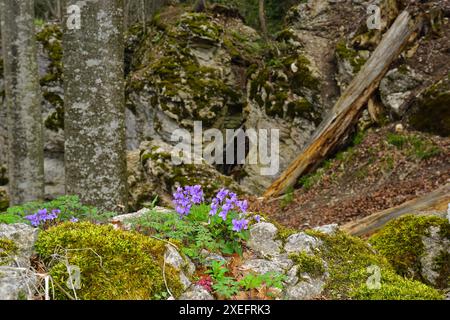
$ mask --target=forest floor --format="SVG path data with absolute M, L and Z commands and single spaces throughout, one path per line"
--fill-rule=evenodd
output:
M 299 229 L 304 229 L 334 223 L 341 225 L 383 210 L 391 208 L 430 192 L 449 182 L 450 182 L 450 138 L 439 137 L 417 132 L 395 132 L 393 125 L 387 127 L 371 130 L 363 136 L 357 136 L 353 145 L 325 162 L 318 170 L 300 179 L 295 189 L 276 199 L 266 200 L 255 198 L 250 199 L 252 211 L 263 212 L 283 225 Z

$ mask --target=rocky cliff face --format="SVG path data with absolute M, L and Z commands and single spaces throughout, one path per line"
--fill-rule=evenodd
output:
M 168 151 L 177 143 L 171 140 L 172 132 L 181 128 L 193 132 L 194 121 L 202 121 L 204 130 L 214 128 L 223 132 L 227 129 L 280 129 L 280 173 L 294 159 L 311 136 L 323 117 L 367 59 L 399 12 L 406 7 L 407 1 L 386 0 L 381 2 L 382 30 L 367 30 L 367 6 L 374 1 L 343 1 L 311 0 L 294 6 L 286 15 L 286 29 L 275 35 L 275 40 L 266 44 L 255 30 L 245 25 L 237 11 L 217 5 L 204 13 L 190 13 L 178 6 L 170 6 L 162 10 L 145 30 L 140 26 L 131 27 L 127 35 L 126 65 L 127 123 L 127 146 L 130 152 L 129 159 L 134 159 L 133 154 L 138 153 L 142 142 L 153 140 L 154 144 L 163 144 Z M 385 123 L 392 120 L 401 120 L 414 128 L 448 136 L 448 100 L 450 9 L 447 1 L 426 1 L 420 4 L 410 3 L 410 10 L 423 13 L 422 28 L 415 40 L 411 42 L 383 79 L 375 98 L 381 117 L 370 120 Z M 42 90 L 44 99 L 46 194 L 49 198 L 64 193 L 64 164 L 63 99 L 60 30 L 55 26 L 47 26 L 37 34 L 41 50 L 39 57 Z M 259 195 L 276 176 L 262 176 L 259 165 L 237 165 L 210 167 L 220 179 L 233 179 L 242 189 Z M 6 185 L 6 129 L 3 119 L 0 123 L 0 185 Z M 147 186 L 141 190 L 151 190 L 153 186 L 129 169 L 132 181 Z M 177 183 L 168 183 L 157 194 L 170 194 Z M 171 177 L 177 166 L 169 165 L 166 169 Z M 0 108 L 0 117 L 5 118 L 5 109 Z M 140 205 L 131 203 L 136 210 Z M 3 80 L 0 76 L 0 93 Z

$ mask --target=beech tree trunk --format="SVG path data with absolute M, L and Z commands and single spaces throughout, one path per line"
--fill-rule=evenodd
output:
M 0 0 L 0 7 L 5 86 L 7 113 L 9 160 L 8 170 L 9 174 L 9 190 L 12 206 L 33 200 L 43 199 L 44 191 L 43 136 L 41 97 L 37 61 L 37 52 L 35 39 L 34 18 L 34 0 Z
M 123 0 L 104 0 L 88 1 L 66 0 L 66 6 L 79 5 L 81 17 L 81 27 L 69 29 L 66 21 L 71 21 L 67 13 L 63 24 L 64 32 L 63 39 L 64 59 L 65 115 L 65 151 L 66 193 L 78 195 L 83 203 L 95 206 L 104 211 L 127 212 L 127 202 L 125 131 L 124 72 L 123 16 Z

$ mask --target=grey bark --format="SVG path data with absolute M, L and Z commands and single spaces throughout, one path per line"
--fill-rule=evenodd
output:
M 63 41 L 64 56 L 65 108 L 65 153 L 66 193 L 79 195 L 82 202 L 98 207 L 102 211 L 126 212 L 127 202 L 126 167 L 125 148 L 125 116 L 123 63 L 124 59 L 123 34 L 123 0 L 92 0 L 88 1 L 66 0 L 66 6 L 79 5 L 81 10 L 81 29 L 68 30 L 67 23 L 63 23 L 64 30 Z
M 9 189 L 12 205 L 43 198 L 44 192 L 43 133 L 41 99 L 37 61 L 37 54 L 34 25 L 34 0 L 0 0 L 0 7 L 3 55 L 4 61 L 4 70 L 9 150 Z

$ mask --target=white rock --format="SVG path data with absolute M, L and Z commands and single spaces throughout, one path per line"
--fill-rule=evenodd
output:
M 314 249 L 319 247 L 322 243 L 322 241 L 314 237 L 302 232 L 302 233 L 293 234 L 287 238 L 286 243 L 284 247 L 285 251 L 289 253 L 296 252 L 300 252 L 313 253 Z
M 437 269 L 436 260 L 438 258 L 445 252 L 450 256 L 450 240 L 443 238 L 440 234 L 440 227 L 431 226 L 429 229 L 429 235 L 421 238 L 424 246 L 424 252 L 420 259 L 421 269 L 421 275 L 431 283 L 437 285 L 437 281 L 440 275 L 436 270 Z
M 274 262 L 268 260 L 262 259 L 253 259 L 245 262 L 240 268 L 244 271 L 251 271 L 262 275 L 271 272 L 282 274 L 284 273 L 284 271 L 280 266 L 280 265 Z
M 339 226 L 336 224 L 328 224 L 330 225 L 326 225 L 313 228 L 313 230 L 318 231 L 325 234 L 332 235 L 336 233 L 339 229 Z
M 290 300 L 309 300 L 314 298 L 318 296 L 322 293 L 325 283 L 322 279 L 312 279 L 308 281 L 302 281 L 295 285 L 296 286 L 291 286 L 286 289 L 285 299 Z
M 33 247 L 35 242 L 37 238 L 38 229 L 32 227 L 26 224 L 20 223 L 16 224 L 0 224 L 0 239 L 8 239 L 14 241 L 18 248 L 18 252 L 15 256 L 10 258 L 15 262 L 11 262 L 10 266 L 28 268 L 30 264 L 30 258 L 33 253 Z
M 202 287 L 198 285 L 192 285 L 190 288 L 179 297 L 179 300 L 214 300 L 213 296 L 205 289 Z
M 273 224 L 265 222 L 260 222 L 250 227 L 250 237 L 247 244 L 259 257 L 274 256 L 280 254 L 282 244 L 280 240 L 274 240 L 278 232 L 277 228 Z

